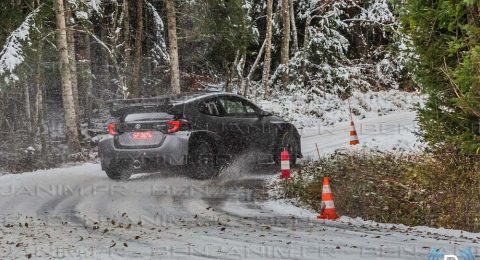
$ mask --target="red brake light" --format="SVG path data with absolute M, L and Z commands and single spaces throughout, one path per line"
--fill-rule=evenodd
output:
M 116 135 L 117 133 L 115 129 L 115 123 L 109 123 L 107 127 L 108 131 L 109 134 L 112 135 Z
M 168 133 L 174 133 L 178 131 L 179 131 L 180 127 L 181 127 L 182 123 L 180 120 L 171 120 L 167 122 L 167 125 Z

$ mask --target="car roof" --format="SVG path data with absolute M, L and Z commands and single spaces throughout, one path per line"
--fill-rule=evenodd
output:
M 215 93 L 209 92 L 202 92 L 200 93 L 186 93 L 175 96 L 179 99 L 174 99 L 175 104 L 176 103 L 186 103 L 196 101 L 205 98 L 209 97 L 222 96 L 226 96 L 239 97 L 245 99 L 245 98 L 237 94 L 226 92 L 213 92 Z
M 185 92 L 180 94 L 174 95 L 169 95 L 146 98 L 120 99 L 107 101 L 110 105 L 110 111 L 113 116 L 118 116 L 135 111 L 140 111 L 144 108 L 174 106 L 178 105 L 185 104 L 203 99 L 208 97 L 223 96 L 233 96 L 243 98 L 242 96 L 236 94 L 225 92 Z

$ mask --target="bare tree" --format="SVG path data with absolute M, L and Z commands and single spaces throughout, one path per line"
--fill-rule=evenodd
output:
M 76 116 L 73 97 L 69 61 L 67 37 L 67 32 L 65 18 L 65 10 L 63 0 L 55 0 L 56 25 L 58 30 L 57 41 L 61 71 L 61 76 L 62 94 L 66 129 L 66 138 L 71 152 L 75 152 L 80 150 L 80 144 L 78 138 L 78 130 L 76 122 Z
M 142 55 L 142 45 L 143 23 L 143 10 L 144 0 L 136 0 L 136 23 L 135 46 L 135 52 L 132 76 L 131 93 L 134 97 L 138 97 L 140 94 L 140 68 L 142 60 L 141 61 Z
M 264 51 L 266 43 L 266 40 L 265 40 L 262 45 L 258 54 L 253 64 L 250 69 L 249 73 L 248 73 L 247 77 L 243 78 L 241 84 L 240 91 L 241 89 L 243 95 L 247 95 L 251 79 L 260 61 Z
M 289 82 L 288 71 L 289 53 L 290 31 L 290 11 L 289 0 L 282 0 L 282 23 L 283 29 L 281 45 L 281 65 L 283 66 L 282 81 L 283 86 L 285 87 L 287 86 Z
M 170 63 L 171 83 L 171 94 L 180 94 L 180 82 L 178 52 L 177 40 L 176 23 L 176 17 L 175 4 L 174 0 L 165 0 L 166 9 L 167 13 L 167 22 L 169 42 Z
M 270 75 L 271 60 L 272 38 L 272 29 L 273 7 L 273 0 L 267 0 L 267 15 L 266 19 L 267 19 L 266 27 L 265 50 L 265 54 L 263 68 L 262 82 L 264 89 L 264 97 L 268 99 L 269 91 L 269 87 L 268 83 Z

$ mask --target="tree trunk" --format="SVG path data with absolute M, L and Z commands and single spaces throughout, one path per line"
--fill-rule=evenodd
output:
M 72 91 L 71 75 L 69 66 L 69 62 L 66 26 L 65 17 L 65 12 L 63 0 L 55 0 L 55 4 L 56 22 L 58 30 L 57 41 L 59 52 L 59 58 L 61 70 L 61 76 L 62 94 L 66 129 L 65 133 L 69 148 L 71 152 L 76 152 L 80 150 L 80 146 L 78 138 L 78 132 L 76 116 Z
M 232 78 L 232 71 L 231 67 L 232 67 L 230 63 L 227 63 L 225 69 L 225 74 L 226 78 L 225 83 L 225 91 L 227 92 L 231 92 L 232 90 L 231 84 Z
M 77 120 L 79 120 L 78 116 L 80 115 L 79 97 L 78 92 L 78 83 L 77 72 L 75 44 L 74 31 L 74 27 L 75 23 L 72 20 L 72 4 L 66 1 L 67 4 L 65 14 L 68 27 L 67 28 L 67 38 L 69 61 L 69 66 L 71 75 L 72 91 L 75 109 L 77 116 Z
M 309 40 L 310 42 L 309 35 L 309 29 L 312 19 L 311 15 L 312 14 L 308 15 L 305 23 L 304 38 L 303 46 L 302 47 L 304 52 L 308 48 Z
M 129 2 L 128 0 L 124 0 L 123 4 L 124 14 L 124 18 L 123 25 L 124 29 L 123 33 L 124 47 L 124 77 L 125 83 L 126 85 L 131 82 L 132 71 L 131 68 L 131 55 L 130 22 L 130 17 Z
M 41 64 L 43 54 L 42 50 L 44 45 L 40 39 L 35 39 L 35 47 L 37 50 L 36 55 L 35 66 L 35 75 L 34 79 L 35 91 L 35 99 L 33 121 L 33 126 L 36 128 L 33 132 L 33 139 L 36 143 L 35 137 L 38 136 L 40 144 L 40 155 L 43 160 L 47 159 L 46 158 L 47 152 L 47 136 L 45 128 L 44 115 L 44 103 L 43 98 L 44 92 L 42 83 L 43 77 L 43 70 Z M 40 0 L 33 0 L 32 3 L 33 8 L 40 6 Z M 38 32 L 42 32 L 43 26 L 41 23 L 37 27 Z
M 79 44 L 78 57 L 82 62 L 79 64 L 81 69 L 81 83 L 82 81 L 81 95 L 79 95 L 79 102 L 83 108 L 83 116 L 89 123 L 90 121 L 93 108 L 92 97 L 93 82 L 92 63 L 91 50 L 90 33 L 92 30 L 92 26 L 88 23 L 83 24 L 83 28 L 85 32 L 79 34 L 80 38 Z M 81 4 L 86 5 L 85 0 L 80 0 Z
M 240 84 L 239 88 L 237 90 L 240 94 L 244 87 L 243 85 L 244 81 L 243 71 L 244 71 L 246 56 L 246 52 L 244 48 L 241 51 L 241 56 L 240 54 L 240 50 L 238 50 L 239 56 L 239 60 L 237 60 L 234 67 Z
M 135 97 L 140 97 L 140 68 L 142 60 L 142 46 L 143 24 L 143 0 L 136 0 L 136 23 L 135 46 L 135 52 L 132 76 L 131 90 L 131 94 Z
M 264 98 L 268 98 L 269 94 L 269 85 L 268 83 L 270 75 L 271 60 L 272 38 L 272 28 L 273 4 L 273 0 L 267 0 L 267 18 L 266 16 L 267 21 L 266 26 L 267 26 L 266 30 L 265 47 L 265 55 L 263 67 L 262 83 L 264 88 Z
M 167 15 L 167 22 L 169 42 L 170 63 L 171 69 L 170 67 L 171 79 L 171 94 L 179 94 L 180 92 L 179 64 L 178 55 L 177 37 L 176 26 L 176 16 L 175 5 L 174 0 L 165 0 L 166 9 Z
M 265 39 L 258 54 L 247 76 L 247 77 L 242 80 L 242 85 L 241 87 L 242 93 L 245 97 L 248 93 L 248 91 L 251 78 L 252 77 L 254 72 L 258 66 L 259 63 L 261 58 L 263 55 L 266 43 L 266 41 Z
M 290 15 L 292 34 L 293 39 L 292 48 L 295 54 L 299 49 L 298 44 L 298 35 L 295 18 L 294 1 L 295 0 L 291 0 L 289 1 L 290 5 Z
M 288 71 L 289 53 L 290 31 L 290 13 L 289 0 L 282 0 L 282 22 L 283 30 L 281 44 L 281 63 L 283 67 L 282 80 L 283 87 L 286 88 L 289 82 Z
M 313 17 L 311 12 L 307 14 L 307 15 L 304 32 L 304 39 L 302 49 L 302 56 L 303 54 L 301 65 L 301 69 L 302 83 L 305 88 L 306 85 L 308 76 L 307 74 L 305 60 L 307 56 L 308 47 L 310 39 L 309 30 Z
M 240 51 L 241 50 L 237 49 L 235 55 L 234 61 L 233 62 L 229 62 L 227 63 L 226 80 L 226 92 L 233 92 L 233 80 L 236 73 L 236 69 L 238 62 L 239 64 L 240 56 Z
M 30 95 L 29 86 L 28 82 L 27 82 L 23 84 L 24 96 L 24 104 L 26 120 L 25 120 L 27 125 L 27 129 L 29 136 L 32 134 L 32 119 L 31 110 Z
M 83 109 L 84 114 L 84 118 L 90 121 L 91 113 L 93 108 L 93 104 L 92 99 L 93 101 L 92 91 L 93 87 L 91 63 L 91 56 L 90 35 L 87 33 L 83 33 L 81 37 L 79 52 L 79 57 L 81 61 L 80 66 L 83 76 L 81 78 L 82 83 L 83 97 L 81 101 Z
M 35 80 L 36 94 L 35 119 L 36 123 L 36 127 L 40 141 L 41 151 L 41 155 L 45 158 L 47 151 L 46 132 L 45 128 L 44 115 L 43 92 L 44 94 L 42 83 L 42 69 L 40 65 L 42 54 L 40 50 L 37 56 L 37 62 Z M 44 46 L 41 42 L 40 46 Z M 41 47 L 38 49 L 41 50 Z

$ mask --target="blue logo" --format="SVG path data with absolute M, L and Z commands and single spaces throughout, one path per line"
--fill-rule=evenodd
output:
M 430 260 L 474 260 L 476 259 L 472 252 L 471 248 L 467 248 L 459 250 L 459 255 L 455 255 L 449 254 L 444 253 L 442 249 L 432 248 L 429 253 L 427 259 Z

